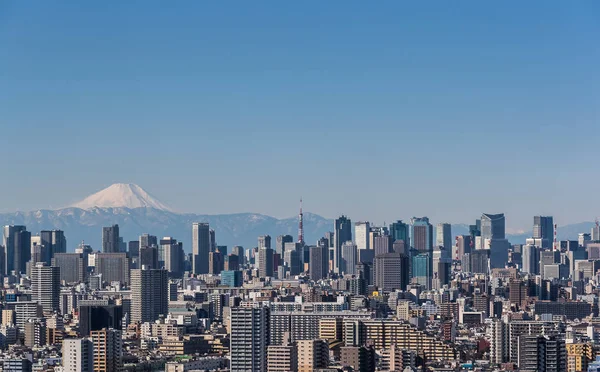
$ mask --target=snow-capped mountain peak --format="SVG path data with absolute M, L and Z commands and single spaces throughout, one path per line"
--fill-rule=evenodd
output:
M 126 208 L 141 208 L 146 207 L 173 212 L 173 210 L 152 196 L 136 184 L 116 183 L 70 206 L 82 209 L 91 209 L 95 207 L 106 208 L 115 208 L 119 207 Z

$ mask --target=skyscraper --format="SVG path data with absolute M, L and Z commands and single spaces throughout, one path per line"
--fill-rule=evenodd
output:
M 264 248 L 271 248 L 271 237 L 268 235 L 258 236 L 258 247 L 259 249 Z
M 43 312 L 42 305 L 35 301 L 18 301 L 10 304 L 13 305 L 7 308 L 14 309 L 15 315 L 15 324 L 18 328 L 23 329 L 28 320 L 34 318 L 43 318 Z
M 326 239 L 328 243 L 329 247 L 329 251 L 328 256 L 329 254 L 328 262 L 329 260 L 329 266 L 328 271 L 332 271 L 331 272 L 335 271 L 335 264 L 334 260 L 335 250 L 335 237 L 334 239 L 335 233 L 330 231 L 325 233 L 324 239 Z
M 139 238 L 139 246 L 140 250 L 145 248 L 145 256 L 147 260 L 150 257 L 151 253 L 149 253 L 151 249 L 156 251 L 156 262 L 153 267 L 156 268 L 162 268 L 164 265 L 165 257 L 164 246 L 160 245 L 157 236 L 151 235 L 147 233 L 143 233 Z M 141 264 L 138 263 L 137 268 L 141 267 Z
M 441 246 L 435 246 L 432 252 L 432 271 L 433 275 L 432 284 L 432 288 L 436 289 L 440 289 L 443 285 L 448 283 L 450 279 L 450 270 L 452 262 L 451 256 L 451 252 L 445 249 Z
M 4 264 L 5 262 L 4 273 L 9 274 L 12 270 L 24 273 L 26 272 L 26 264 L 31 258 L 31 233 L 27 231 L 25 226 L 13 225 L 4 226 L 3 244 L 4 250 Z
M 87 269 L 89 266 L 89 255 L 93 253 L 93 248 L 89 245 L 87 245 L 82 242 L 75 249 L 75 253 L 79 253 L 83 255 L 84 261 L 84 267 Z
M 335 271 L 339 273 L 340 271 L 341 249 L 344 242 L 352 240 L 352 227 L 351 220 L 346 217 L 343 215 L 334 221 L 334 252 L 333 259 L 334 267 Z
M 94 372 L 93 344 L 89 338 L 79 338 L 77 339 L 67 339 L 63 340 L 62 351 L 62 360 L 63 370 L 66 372 Z
M 375 284 L 380 290 L 389 291 L 393 291 L 397 289 L 405 290 L 409 280 L 409 266 L 408 257 L 395 252 L 393 253 L 388 253 L 376 256 L 374 260 L 374 280 Z
M 452 239 L 451 224 L 447 223 L 438 223 L 436 231 L 436 246 L 440 246 L 446 248 L 444 249 L 450 250 L 452 246 Z
M 239 256 L 233 254 L 229 254 L 229 255 L 224 257 L 224 270 L 231 271 L 239 270 L 240 269 L 239 262 Z
M 128 244 L 128 252 L 131 258 L 135 258 L 139 257 L 140 244 L 139 240 L 137 241 L 129 241 Z
M 327 277 L 328 271 L 328 246 L 325 244 L 319 244 L 316 246 L 311 246 L 310 251 L 309 272 L 311 280 L 316 281 Z
M 157 236 L 151 235 L 147 233 L 143 233 L 139 238 L 139 244 L 140 248 L 147 247 L 158 246 L 158 241 Z
M 109 372 L 119 372 L 123 369 L 122 352 L 122 339 L 121 330 L 109 329 L 103 329 L 96 331 L 92 331 L 91 336 L 93 344 L 94 366 L 94 371 Z
M 538 273 L 543 277 L 541 278 L 546 278 L 545 266 L 548 265 L 560 264 L 560 252 L 553 250 L 539 250 L 539 264 L 538 268 L 539 272 Z M 556 275 L 557 278 L 562 278 L 562 276 Z M 596 259 L 600 259 L 599 255 Z
M 433 274 L 432 287 L 435 289 L 441 289 L 442 287 L 450 282 L 452 269 L 452 259 L 441 257 L 443 258 L 433 260 Z
M 411 235 L 410 237 L 413 248 L 421 252 L 431 251 L 433 247 L 433 228 L 429 221 L 428 217 L 420 217 L 422 218 L 413 217 L 411 220 Z
M 600 242 L 600 224 L 597 220 L 596 223 L 591 229 L 591 234 L 590 234 L 592 242 Z
M 40 233 L 40 239 L 41 245 L 45 246 L 45 254 L 44 261 L 49 265 L 51 261 L 55 254 L 60 253 L 66 253 L 66 239 L 62 230 L 42 230 Z
M 273 251 L 270 247 L 270 238 L 267 234 L 268 240 L 268 245 L 263 245 L 265 246 L 259 248 L 259 276 L 264 278 L 265 277 L 273 277 Z M 267 242 L 263 242 L 266 244 Z M 260 244 L 260 237 L 259 242 Z
M 555 335 L 547 336 L 532 334 L 526 334 L 518 337 L 518 359 L 517 363 L 521 371 L 559 372 L 567 370 L 567 361 L 564 336 L 560 335 Z
M 371 226 L 369 234 L 369 245 L 371 249 L 375 249 L 375 240 L 377 237 L 384 236 L 388 236 L 389 234 L 387 227 L 385 227 Z
M 225 271 L 221 271 L 221 285 L 231 287 L 238 287 L 242 286 L 243 282 L 243 278 L 242 273 L 241 271 L 229 270 Z
M 300 274 L 303 270 L 303 265 L 301 248 L 299 243 L 287 243 L 285 249 L 284 260 L 288 267 L 290 275 L 293 276 Z M 296 248 L 291 248 L 293 246 Z
M 504 267 L 504 263 L 506 262 L 508 249 L 510 245 L 505 237 L 505 218 L 504 214 L 483 214 L 481 218 L 481 240 L 482 248 L 489 249 L 490 251 L 490 267 Z
M 318 339 L 312 340 L 300 340 L 296 341 L 297 345 L 298 367 L 298 372 L 311 372 L 318 369 L 328 367 L 329 363 L 329 348 L 326 340 Z
M 541 239 L 542 244 L 541 245 L 542 248 L 550 248 L 552 244 L 554 237 L 554 225 L 552 216 L 534 216 L 533 235 L 533 239 Z
M 156 269 L 160 268 L 158 260 L 158 249 L 155 245 L 151 247 L 146 247 L 140 248 L 139 252 L 139 256 L 137 268 L 142 268 L 140 267 L 145 266 L 150 269 Z
M 294 241 L 293 237 L 290 235 L 280 235 L 276 238 L 276 242 L 275 253 L 276 253 L 280 254 L 283 258 L 284 253 L 284 249 L 285 243 L 290 243 Z
M 207 274 L 209 270 L 208 259 L 211 244 L 210 239 L 210 229 L 208 223 L 193 223 L 192 232 L 192 258 L 193 274 Z
M 132 322 L 153 322 L 158 319 L 160 315 L 166 316 L 168 312 L 168 271 L 159 269 L 135 269 L 131 271 L 131 318 Z
M 351 367 L 355 371 L 375 371 L 375 350 L 371 347 L 363 346 L 359 347 L 353 346 L 346 346 L 341 348 L 341 354 L 340 361 L 343 366 L 347 366 Z
M 484 213 L 481 218 L 481 236 L 483 240 L 488 239 L 492 240 L 495 239 L 505 239 L 505 218 L 504 214 L 486 214 Z
M 256 307 L 237 307 L 231 308 L 230 366 L 231 372 L 262 371 L 267 371 L 267 348 L 269 344 L 269 328 L 270 312 L 268 307 L 254 306 Z
M 127 253 L 127 244 L 124 240 L 123 237 L 119 237 L 118 247 L 119 251 L 119 252 L 123 253 Z
M 351 241 L 345 241 L 342 246 L 340 266 L 340 273 L 349 274 L 355 274 L 355 267 L 357 263 L 357 246 Z
M 214 229 L 209 229 L 209 243 L 210 251 L 215 251 L 217 246 L 216 239 L 216 233 Z
M 126 253 L 96 253 L 95 274 L 102 274 L 102 280 L 108 283 L 117 282 L 126 284 L 130 284 L 129 272 L 130 274 L 130 261 Z
M 539 274 L 540 252 L 539 248 L 533 245 L 527 244 L 522 246 L 522 261 L 523 265 L 522 270 L 523 273 L 528 273 L 534 275 Z
M 297 372 L 297 345 L 294 343 L 289 343 L 287 339 L 285 339 L 282 345 L 271 345 L 268 347 L 267 358 L 267 372 Z
M 232 254 L 238 257 L 238 265 L 241 267 L 245 266 L 244 265 L 244 261 L 245 255 L 244 248 L 241 246 L 233 246 L 231 255 Z
M 169 275 L 175 278 L 179 278 L 182 277 L 184 270 L 184 252 L 183 247 L 181 242 L 177 242 L 177 240 L 170 237 L 164 237 L 160 241 L 160 247 L 162 248 L 164 256 L 164 264 L 162 265 L 169 273 Z
M 31 256 L 31 260 L 27 264 L 34 267 L 37 262 L 46 263 L 45 259 L 47 258 L 46 250 L 44 246 L 33 241 L 34 238 L 39 238 L 39 236 L 37 237 L 32 237 Z
M 549 241 L 553 240 L 554 227 L 553 220 L 553 216 L 534 216 L 533 237 L 535 239 L 546 239 Z
M 123 308 L 122 305 L 109 304 L 107 303 L 102 305 L 98 304 L 91 305 L 85 304 L 79 306 L 79 333 L 83 336 L 90 336 L 92 331 L 98 331 L 105 328 L 122 329 Z
M 584 247 L 586 246 L 587 242 L 590 242 L 591 240 L 591 234 L 589 233 L 579 233 L 578 236 L 578 240 L 579 246 Z
M 373 247 L 374 255 L 376 256 L 378 255 L 392 252 L 393 244 L 392 237 L 389 235 L 379 235 L 374 237 L 373 242 Z
M 355 240 L 357 249 L 371 249 L 370 244 L 369 233 L 371 228 L 369 222 L 355 222 Z
M 103 227 L 102 236 L 102 253 L 116 253 L 120 252 L 119 228 L 120 227 L 116 224 L 109 227 Z
M 432 258 L 430 252 L 423 252 L 413 257 L 412 261 L 413 265 L 412 271 L 413 275 L 413 280 L 422 285 L 427 289 L 431 289 L 432 271 Z
M 473 239 L 478 236 L 481 236 L 481 220 L 479 219 L 477 219 L 474 225 L 469 225 L 469 234 Z
M 52 259 L 52 266 L 60 268 L 60 281 L 64 281 L 68 283 L 84 283 L 87 277 L 87 265 L 84 260 L 84 257 L 82 253 L 56 253 Z
M 298 243 L 299 243 L 303 246 L 305 245 L 304 234 L 303 216 L 302 203 L 302 197 L 300 200 L 300 209 L 298 219 Z
M 408 255 L 410 251 L 410 247 L 406 244 L 404 240 L 395 240 L 392 245 L 392 251 L 395 252 L 402 254 Z
M 491 251 L 488 249 L 479 249 L 473 251 L 469 254 L 470 264 L 470 272 L 474 273 L 487 274 L 489 273 Z
M 43 310 L 47 312 L 59 311 L 60 277 L 60 267 L 47 266 L 43 263 L 38 263 L 31 269 L 31 282 L 32 300 L 37 302 L 42 305 Z
M 453 253 L 452 258 L 456 260 L 461 260 L 465 253 L 470 253 L 474 246 L 474 242 L 471 235 L 460 235 L 456 237 L 456 245 Z
M 401 220 L 399 220 L 389 225 L 389 232 L 392 237 L 393 241 L 401 240 L 405 242 L 406 246 L 410 246 L 409 225 L 405 223 Z

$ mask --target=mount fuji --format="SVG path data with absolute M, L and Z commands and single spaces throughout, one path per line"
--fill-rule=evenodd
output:
M 173 210 L 152 196 L 136 184 L 116 183 L 70 206 L 74 208 L 89 209 L 96 207 L 101 208 L 153 208 L 159 210 L 173 212 Z

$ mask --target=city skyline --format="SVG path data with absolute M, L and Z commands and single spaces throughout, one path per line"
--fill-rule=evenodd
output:
M 98 2 L 0 0 L 0 156 L 4 178 L 0 185 L 0 371 L 11 372 L 229 371 L 234 372 L 498 372 L 600 372 L 600 194 L 595 190 L 600 178 L 594 167 L 600 136 L 600 2 L 409 2 L 309 1 L 300 2 L 106 1 Z
M 140 186 L 135 184 L 116 183 L 72 203 L 55 209 L 36 209 L 28 211 L 20 210 L 15 212 L 33 212 L 41 210 L 58 211 L 69 208 L 77 208 L 85 210 L 96 208 L 126 208 L 133 209 L 142 207 L 153 208 L 165 212 L 183 215 L 195 212 L 191 211 L 181 211 L 170 208 L 169 204 L 159 200 Z M 383 226 L 398 220 L 409 220 L 420 213 L 395 215 L 392 219 L 374 218 L 359 218 L 354 220 L 369 222 L 372 226 L 379 225 Z M 256 214 L 276 218 L 280 220 L 299 218 L 299 214 L 293 215 L 274 216 L 273 214 L 253 211 L 239 211 L 228 213 L 196 213 L 200 215 L 217 216 L 244 214 Z M 506 233 L 514 235 L 525 234 L 531 230 L 531 223 L 532 213 L 524 225 L 517 226 L 510 224 L 511 218 L 507 218 Z M 468 221 L 456 221 L 430 218 L 435 224 L 444 223 L 449 223 L 453 225 L 469 225 L 474 216 L 470 216 Z M 584 218 L 566 223 L 559 224 L 559 227 L 597 221 L 598 217 L 587 219 Z M 333 220 L 343 213 L 332 216 L 325 216 L 317 212 L 305 209 L 305 213 L 309 215 L 315 215 L 321 218 Z M 9 215 L 14 212 L 4 212 Z M 47 229 L 53 226 L 46 226 Z M 0 216 L 4 213 L 0 212 Z
M 249 211 L 281 217 L 295 214 L 299 195 L 305 199 L 305 209 L 331 218 L 343 213 L 357 220 L 387 221 L 410 214 L 428 215 L 433 221 L 464 222 L 484 211 L 506 213 L 509 227 L 528 226 L 532 214 L 552 215 L 562 224 L 594 219 L 599 198 L 594 188 L 599 178 L 589 169 L 596 155 L 600 52 L 595 39 L 600 27 L 593 15 L 599 11 L 597 2 L 525 4 L 489 3 L 437 4 L 434 12 L 425 4 L 386 3 L 368 7 L 358 3 L 240 4 L 235 7 L 193 2 L 182 3 L 168 12 L 155 3 L 81 4 L 7 1 L 0 4 L 0 70 L 4 72 L 0 86 L 2 125 L 5 140 L 0 156 L 7 160 L 4 171 L 15 181 L 1 184 L 2 211 L 63 207 L 113 182 L 133 182 L 144 186 L 178 210 L 211 214 Z M 44 186 L 25 177 L 33 170 Z M 327 184 L 316 182 L 324 177 L 335 181 Z M 166 169 L 170 172 L 169 182 L 161 175 Z

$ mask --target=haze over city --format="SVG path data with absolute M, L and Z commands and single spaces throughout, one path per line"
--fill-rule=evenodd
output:
M 599 200 L 595 187 L 599 180 L 593 166 L 597 157 L 600 48 L 597 42 L 599 5 L 595 2 L 490 3 L 468 2 L 428 5 L 386 2 L 371 6 L 357 2 L 239 3 L 232 7 L 217 3 L 183 2 L 166 7 L 160 2 L 83 3 L 32 1 L 3 1 L 0 7 L 0 100 L 3 172 L 12 181 L 0 183 L 1 212 L 62 208 L 116 182 L 137 183 L 177 211 L 209 214 L 251 212 L 289 218 L 296 213 L 301 195 L 307 210 L 333 219 L 343 213 L 356 220 L 385 221 L 425 214 L 434 221 L 469 223 L 484 212 L 507 214 L 507 231 L 529 231 L 533 214 L 550 214 L 561 225 L 596 219 Z

